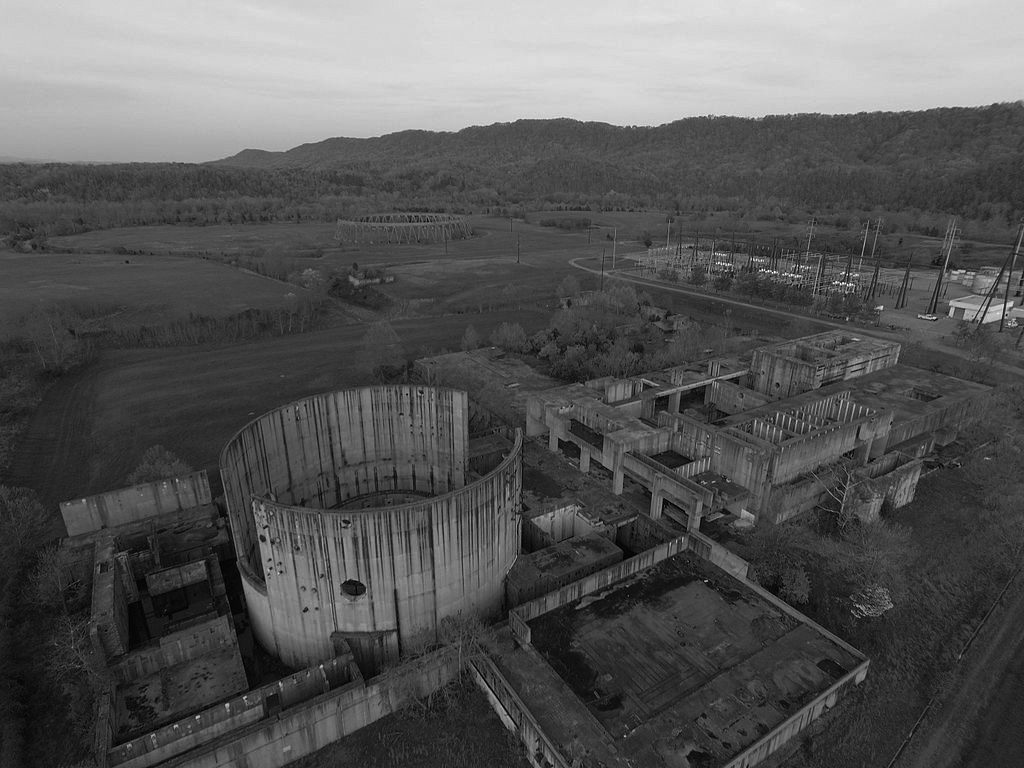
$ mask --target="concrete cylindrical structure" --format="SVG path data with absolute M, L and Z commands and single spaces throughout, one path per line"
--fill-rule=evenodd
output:
M 243 428 L 221 452 L 221 473 L 252 628 L 261 644 L 291 666 L 306 666 L 335 655 L 334 638 L 346 639 L 365 670 L 373 672 L 405 650 L 435 641 L 442 619 L 460 614 L 487 616 L 501 610 L 504 580 L 518 553 L 521 527 L 522 437 L 517 433 L 513 450 L 491 471 L 467 484 L 468 404 L 464 391 L 412 385 L 369 387 L 314 396 L 266 414 Z

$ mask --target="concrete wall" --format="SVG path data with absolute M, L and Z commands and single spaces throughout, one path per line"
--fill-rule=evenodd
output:
M 196 625 L 161 638 L 157 644 L 138 649 L 128 654 L 110 669 L 113 678 L 120 683 L 128 683 L 153 674 L 164 668 L 188 661 L 236 644 L 235 634 L 229 616 L 216 616 Z
M 352 683 L 285 710 L 276 716 L 246 726 L 169 760 L 163 764 L 164 768 L 216 768 L 222 766 L 253 768 L 277 768 L 311 753 L 403 707 L 412 699 L 429 695 L 455 678 L 459 671 L 458 654 L 443 650 L 379 676 L 368 684 Z
M 361 678 L 352 675 L 347 659 L 337 658 L 311 668 L 305 669 L 205 710 L 197 714 L 188 716 L 145 735 L 110 748 L 106 753 L 108 765 L 126 768 L 148 768 L 264 718 L 269 714 L 268 701 L 272 696 L 277 696 L 277 705 L 286 709 L 348 684 L 357 690 L 363 687 Z
M 232 525 L 241 527 L 235 543 L 254 632 L 261 644 L 291 666 L 306 666 L 334 655 L 332 635 L 346 637 L 368 675 L 403 651 L 434 641 L 440 620 L 461 611 L 489 616 L 502 607 L 503 581 L 519 550 L 521 535 L 521 434 L 516 433 L 514 447 L 493 472 L 469 485 L 463 485 L 467 446 L 465 393 L 427 387 L 369 387 L 311 398 L 258 419 L 237 435 L 221 456 Z M 303 498 L 330 506 L 370 490 L 411 490 L 425 497 L 393 506 L 331 510 L 295 504 Z
M 702 534 L 694 532 L 688 539 L 688 550 L 717 566 L 739 580 L 746 582 L 749 569 L 749 563 L 733 553 Z
M 251 508 L 251 498 L 267 496 L 284 505 L 307 505 L 320 509 L 332 508 L 351 498 L 399 489 L 437 496 L 464 485 L 468 446 L 466 393 L 448 389 L 409 385 L 369 387 L 322 394 L 292 403 L 258 418 L 237 433 L 221 453 L 221 473 L 237 555 L 258 576 L 262 574 Z
M 210 578 L 206 560 L 201 560 L 177 566 L 149 572 L 145 577 L 148 593 L 151 597 L 159 595 L 197 583 L 205 582 Z
M 368 674 L 403 651 L 434 641 L 440 620 L 462 611 L 483 615 L 494 614 L 503 603 L 503 581 L 517 555 L 521 539 L 521 434 L 516 433 L 514 446 L 495 470 L 469 485 L 464 485 L 468 446 L 466 394 L 417 385 L 348 390 L 306 399 L 259 418 L 241 431 L 223 451 L 221 461 L 226 494 L 253 631 L 261 644 L 291 666 L 306 666 L 334 655 L 332 635 L 346 637 Z M 392 506 L 326 509 L 370 492 L 405 491 L 420 498 Z
M 663 560 L 687 549 L 688 536 L 683 535 L 591 575 L 516 607 L 509 612 L 511 628 L 514 634 L 524 627 L 529 631 L 525 623 L 541 615 L 644 570 Z M 516 621 L 510 617 L 515 613 Z M 529 643 L 529 635 L 524 639 Z
M 843 335 L 832 332 L 755 350 L 752 355 L 750 370 L 751 387 L 775 400 L 782 399 L 818 388 L 829 383 L 853 378 L 897 365 L 901 345 L 893 343 L 848 344 Z M 830 355 L 824 349 L 835 353 Z
M 766 404 L 771 402 L 771 398 L 757 391 L 740 386 L 732 382 L 715 380 L 706 389 L 705 401 L 712 404 L 719 410 L 730 415 L 743 412 Z
M 759 513 L 759 518 L 772 523 L 780 523 L 810 511 L 832 499 L 828 489 L 839 482 L 839 476 L 834 469 L 825 467 L 815 474 L 772 489 L 767 501 Z
M 60 510 L 69 536 L 74 536 L 106 528 L 111 528 L 154 516 L 177 512 L 211 503 L 211 493 L 205 470 L 196 473 L 116 490 L 81 499 L 70 500 L 60 503 Z
M 108 659 L 121 655 L 128 649 L 128 624 L 127 599 L 113 540 L 109 536 L 96 544 L 92 577 L 91 610 L 89 630 L 94 648 L 101 653 L 103 658 Z
M 935 401 L 932 408 L 911 418 L 902 417 L 898 422 L 894 423 L 888 437 L 888 446 L 894 446 L 931 432 L 939 433 L 944 432 L 951 435 L 958 433 L 967 425 L 987 397 L 975 397 L 957 400 L 950 398 L 951 402 Z
M 653 520 L 647 514 L 638 514 L 626 524 L 619 526 L 616 535 L 615 543 L 631 552 L 638 553 L 650 549 L 675 537 L 661 522 Z
M 571 763 L 567 761 L 555 744 L 549 739 L 536 719 L 493 662 L 485 656 L 470 662 L 470 669 L 475 681 L 484 693 L 493 708 L 507 728 L 517 734 L 521 742 L 525 746 L 528 759 L 535 768 L 571 768 Z
M 622 561 L 624 553 L 602 534 L 592 532 L 561 541 L 548 549 L 525 555 L 521 555 L 507 577 L 505 587 L 506 605 L 510 607 L 518 605 Z

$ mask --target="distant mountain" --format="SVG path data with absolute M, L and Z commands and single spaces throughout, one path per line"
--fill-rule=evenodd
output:
M 54 161 L 35 158 L 30 158 L 0 155 L 0 164 L 40 164 Z
M 362 177 L 367 186 L 422 193 L 455 187 L 460 192 L 480 188 L 496 190 L 498 198 L 591 197 L 611 192 L 651 196 L 708 195 L 820 207 L 873 206 L 955 209 L 983 200 L 1024 210 L 1024 101 L 983 107 L 945 108 L 914 112 L 881 112 L 844 115 L 800 114 L 759 118 L 711 117 L 690 118 L 655 127 L 624 127 L 565 119 L 516 121 L 449 132 L 405 131 L 369 139 L 333 138 L 280 152 L 247 150 L 212 165 L 247 169 L 344 171 Z
M 333 138 L 276 153 L 252 148 L 213 163 L 0 164 L 0 236 L 19 242 L 94 229 L 162 223 L 192 224 L 330 220 L 392 210 L 475 211 L 542 209 L 648 209 L 692 211 L 732 210 L 767 220 L 795 211 L 841 216 L 850 211 L 883 210 L 922 231 L 938 229 L 933 213 L 960 215 L 1003 238 L 1024 213 L 1024 102 L 970 108 L 946 108 L 915 112 L 771 116 L 758 119 L 727 117 L 690 118 L 656 127 L 624 127 L 566 119 L 528 120 L 467 128 L 456 132 L 403 131 L 375 138 Z

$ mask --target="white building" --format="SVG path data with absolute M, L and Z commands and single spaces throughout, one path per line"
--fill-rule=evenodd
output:
M 987 309 L 983 312 L 987 298 L 985 296 L 971 295 L 949 301 L 948 317 L 973 322 L 987 323 L 999 321 L 1001 317 L 1006 316 L 1014 305 L 1013 301 L 992 300 Z

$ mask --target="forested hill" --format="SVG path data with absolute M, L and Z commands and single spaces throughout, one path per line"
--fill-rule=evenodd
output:
M 1024 215 L 1024 102 L 973 108 L 947 108 L 918 112 L 774 116 L 757 119 L 726 117 L 691 118 L 656 127 L 623 127 L 570 120 L 524 120 L 446 133 L 407 131 L 369 139 L 337 138 L 276 152 L 248 149 L 228 159 L 202 164 L 0 164 L 0 242 L 37 246 L 47 237 L 92 229 L 162 223 L 202 224 L 326 220 L 388 210 L 499 211 L 534 209 L 645 209 L 701 211 L 729 209 L 762 218 L 777 218 L 788 212 L 884 211 L 902 214 L 912 227 L 923 212 L 959 215 L 985 225 L 1000 237 Z
M 694 198 L 712 196 L 817 208 L 850 207 L 916 208 L 957 212 L 973 217 L 982 203 L 1018 211 L 1024 210 L 1024 101 L 976 108 L 945 108 L 916 112 L 772 116 L 756 119 L 725 117 L 690 118 L 656 127 L 624 127 L 570 120 L 523 120 L 445 133 L 406 131 L 368 139 L 334 138 L 281 152 L 247 150 L 216 165 L 268 169 L 340 169 L 377 181 L 388 191 L 415 193 L 456 189 L 460 192 L 491 191 L 499 198 L 591 198 L 613 191 L 631 196 Z

